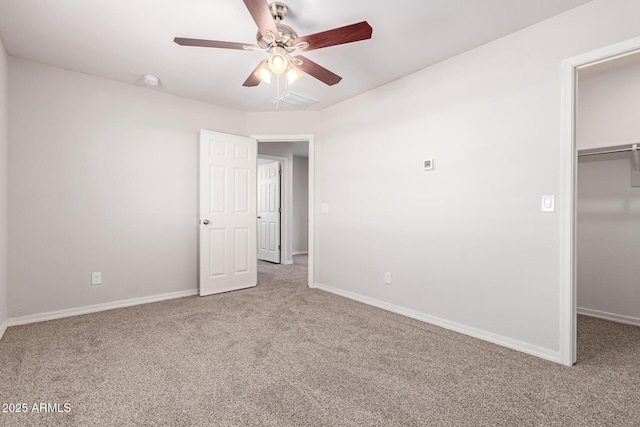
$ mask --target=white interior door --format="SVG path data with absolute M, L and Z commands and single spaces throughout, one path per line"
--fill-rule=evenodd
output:
M 280 162 L 273 162 L 258 166 L 258 259 L 276 263 L 280 263 L 281 251 L 280 235 L 281 221 L 281 207 L 280 203 L 281 177 Z
M 200 133 L 200 188 L 199 211 L 200 215 L 199 236 L 199 292 L 202 296 L 251 287 L 257 284 L 256 237 L 256 179 L 257 141 L 250 138 L 203 130 Z

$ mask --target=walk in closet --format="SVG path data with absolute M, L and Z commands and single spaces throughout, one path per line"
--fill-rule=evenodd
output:
M 589 67 L 579 72 L 578 85 L 576 132 L 576 142 L 578 153 L 576 250 L 577 258 L 577 313 L 640 326 L 640 53 Z

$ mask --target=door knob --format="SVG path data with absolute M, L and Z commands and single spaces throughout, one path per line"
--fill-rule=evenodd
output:
M 211 222 L 207 219 L 205 219 L 201 222 L 205 225 L 207 225 Z
M 261 216 L 258 216 L 257 219 L 261 219 Z

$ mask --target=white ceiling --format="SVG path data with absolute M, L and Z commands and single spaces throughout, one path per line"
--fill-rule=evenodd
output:
M 9 54 L 60 67 L 127 83 L 141 85 L 141 76 L 150 72 L 162 80 L 158 90 L 244 111 L 275 111 L 275 106 L 268 102 L 277 96 L 277 84 L 246 88 L 241 85 L 258 63 L 266 57 L 266 53 L 179 46 L 172 42 L 174 37 L 199 38 L 255 44 L 256 25 L 241 0 L 0 0 L 0 31 Z M 285 0 L 291 11 L 283 23 L 293 27 L 302 36 L 365 20 L 373 26 L 373 39 L 307 52 L 305 56 L 343 77 L 339 84 L 329 87 L 306 75 L 289 89 L 320 101 L 309 110 L 319 110 L 402 77 L 425 67 L 523 28 L 589 1 L 583 0 Z M 283 81 L 279 93 L 285 91 Z

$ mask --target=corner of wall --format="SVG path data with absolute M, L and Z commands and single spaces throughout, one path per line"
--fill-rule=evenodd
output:
M 11 224 L 8 239 L 7 316 L 10 328 L 16 318 L 73 312 L 96 306 L 190 291 L 197 286 L 197 229 L 192 225 L 197 212 L 198 131 L 204 128 L 232 134 L 242 134 L 246 128 L 246 115 L 242 112 L 178 96 L 9 56 L 9 123 L 10 194 L 33 194 L 30 198 L 10 197 L 8 218 Z M 34 222 L 30 214 L 33 205 L 52 205 L 56 208 L 49 210 L 47 224 Z M 143 218 L 172 231 L 167 233 L 148 233 L 139 229 L 139 222 L 133 218 Z M 102 272 L 105 286 L 100 288 L 86 286 L 88 274 L 96 270 Z M 48 183 L 56 191 L 39 191 L 41 183 L 36 171 L 47 163 Z M 31 265 L 52 271 L 43 282 Z M 102 214 L 101 227 L 95 227 L 95 214 Z M 4 194 L 0 185 L 0 205 Z M 117 213 L 108 206 L 118 206 Z M 37 234 L 39 243 L 32 240 Z

